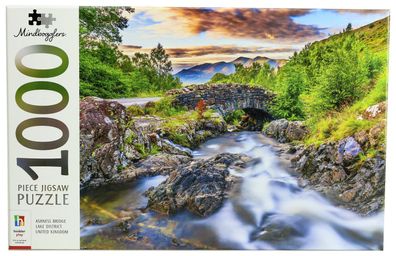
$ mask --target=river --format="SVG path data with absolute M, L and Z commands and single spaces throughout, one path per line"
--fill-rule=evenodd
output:
M 192 249 L 196 248 L 211 249 L 345 249 L 382 249 L 383 225 L 383 213 L 368 217 L 361 217 L 352 212 L 335 206 L 317 192 L 300 188 L 295 177 L 289 171 L 286 165 L 280 159 L 274 146 L 267 137 L 258 132 L 239 132 L 228 134 L 209 140 L 192 153 L 195 158 L 207 158 L 220 153 L 242 153 L 259 160 L 241 172 L 230 170 L 232 174 L 243 178 L 239 188 L 235 190 L 217 212 L 207 218 L 199 218 L 187 212 L 181 212 L 173 216 L 165 216 L 151 211 L 143 210 L 147 202 L 144 192 L 150 187 L 160 183 L 167 178 L 163 176 L 143 178 L 134 183 L 99 189 L 82 195 L 81 206 L 81 246 L 87 248 L 130 249 Z M 124 216 L 134 217 L 126 225 L 119 221 Z M 101 220 L 91 225 L 86 225 L 87 221 L 97 218 Z

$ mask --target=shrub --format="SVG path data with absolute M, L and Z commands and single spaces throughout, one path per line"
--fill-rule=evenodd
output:
M 150 106 L 146 106 L 144 110 L 146 114 L 153 115 L 157 115 L 163 117 L 168 117 L 173 116 L 184 113 L 188 110 L 187 109 L 186 107 L 178 106 L 174 105 L 173 102 L 173 98 L 171 97 L 164 97 L 159 101 L 149 105 Z
M 207 108 L 206 103 L 202 98 L 201 100 L 199 100 L 196 106 L 197 114 L 198 112 L 198 117 L 199 119 L 203 119 L 204 115 L 205 112 Z
M 242 119 L 242 118 L 245 114 L 246 113 L 242 110 L 236 110 L 231 113 L 227 114 L 224 119 L 227 123 L 235 125 L 239 125 L 239 124 Z
M 131 115 L 132 116 L 140 116 L 145 115 L 145 112 L 143 108 L 137 105 L 132 105 L 128 107 L 127 108 L 127 113 Z

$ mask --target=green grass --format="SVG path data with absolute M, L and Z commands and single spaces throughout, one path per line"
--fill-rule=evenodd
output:
M 163 97 L 160 101 L 151 103 L 147 106 L 143 108 L 138 106 L 131 106 L 127 108 L 128 115 L 134 116 L 155 115 L 163 118 L 164 122 L 161 124 L 161 128 L 168 134 L 168 138 L 177 144 L 187 147 L 191 147 L 191 142 L 189 139 L 189 135 L 195 127 L 194 122 L 198 121 L 201 118 L 196 110 L 188 110 L 186 107 L 174 106 L 172 97 Z M 145 148 L 144 145 L 138 144 L 134 144 L 137 151 L 138 151 L 143 157 L 157 153 L 161 150 L 155 146 L 150 149 Z M 208 109 L 203 114 L 203 119 L 207 119 L 212 117 L 214 110 Z M 128 144 L 133 144 L 134 134 L 132 134 L 124 140 Z M 213 122 L 221 122 L 221 120 L 214 119 Z
M 125 138 L 124 142 L 127 144 L 133 144 L 134 139 L 136 139 L 136 137 L 137 137 L 135 133 L 131 132 L 130 132 L 129 136 Z
M 135 116 L 154 115 L 162 117 L 168 117 L 178 115 L 187 112 L 187 108 L 173 105 L 173 98 L 171 97 L 165 97 L 160 100 L 156 102 L 152 102 L 148 103 L 145 107 L 134 105 L 127 107 L 127 111 L 131 116 Z
M 145 115 L 145 113 L 144 108 L 141 107 L 136 105 L 132 105 L 128 107 L 127 108 L 127 113 L 132 116 L 141 116 Z
M 152 104 L 144 108 L 145 114 L 152 115 L 156 115 L 162 117 L 169 117 L 182 114 L 187 112 L 187 108 L 186 107 L 176 106 L 173 104 L 173 98 L 171 97 L 164 97 L 159 101 Z
M 233 111 L 233 112 L 226 115 L 225 118 L 224 118 L 227 123 L 230 124 L 237 126 L 241 122 L 242 118 L 245 114 L 246 113 L 242 110 L 235 110 L 237 111 Z
M 143 98 L 156 97 L 160 97 L 164 96 L 164 92 L 162 91 L 145 91 L 141 92 L 138 92 L 136 96 L 136 97 Z
M 315 44 L 320 44 L 325 43 L 330 40 L 333 40 L 341 36 L 348 34 L 353 34 L 356 36 L 367 46 L 375 53 L 379 52 L 388 51 L 389 29 L 389 17 L 385 18 L 381 19 L 369 24 L 342 34 L 333 35 L 326 39 L 312 43 Z
M 135 149 L 141 154 L 143 158 L 145 158 L 150 155 L 154 155 L 160 152 L 161 150 L 162 149 L 158 146 L 154 144 L 150 145 L 150 148 L 146 148 L 143 144 L 136 143 L 138 144 L 134 144 Z
M 376 119 L 368 120 L 358 118 L 368 107 L 386 100 L 387 90 L 387 71 L 385 70 L 380 74 L 369 93 L 364 97 L 356 102 L 352 105 L 344 109 L 340 112 L 332 112 L 328 113 L 324 116 L 315 117 L 308 120 L 306 122 L 311 131 L 310 135 L 305 139 L 305 144 L 312 144 L 319 145 L 326 142 L 339 140 L 348 136 L 350 136 L 357 132 L 370 129 L 381 120 L 384 119 L 384 115 L 379 115 Z
M 200 118 L 198 112 L 194 110 L 183 112 L 178 114 L 167 118 L 165 122 L 162 125 L 162 129 L 168 134 L 168 138 L 175 143 L 181 145 L 185 147 L 192 147 L 192 143 L 189 138 L 189 135 L 195 132 L 196 124 L 195 124 Z M 208 109 L 203 113 L 203 119 L 207 119 L 212 117 L 214 110 Z M 212 122 L 220 122 L 222 121 L 217 119 Z
M 389 31 L 389 17 L 382 19 L 362 27 L 355 30 L 355 32 L 360 39 L 369 47 L 375 52 L 387 51 L 388 47 Z

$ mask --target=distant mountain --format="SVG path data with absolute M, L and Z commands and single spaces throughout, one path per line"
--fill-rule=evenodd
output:
M 217 73 L 221 73 L 227 75 L 231 74 L 235 72 L 235 64 L 241 64 L 246 67 L 250 66 L 256 62 L 262 64 L 267 63 L 273 68 L 277 68 L 283 65 L 287 61 L 282 59 L 271 59 L 266 57 L 258 56 L 254 58 L 240 57 L 230 62 L 224 62 L 224 61 L 213 63 L 208 63 L 197 65 L 187 69 L 184 69 L 174 75 L 177 77 L 185 84 L 203 83 L 207 82 Z

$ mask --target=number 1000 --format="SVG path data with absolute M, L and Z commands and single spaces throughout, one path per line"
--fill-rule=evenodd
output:
M 15 133 L 17 141 L 24 147 L 34 150 L 53 150 L 61 147 L 69 140 L 69 130 L 66 124 L 60 120 L 48 117 L 45 115 L 56 113 L 61 111 L 68 105 L 69 99 L 68 91 L 61 85 L 55 82 L 38 80 L 26 83 L 20 86 L 17 90 L 15 96 L 15 100 L 20 109 L 28 113 L 41 115 L 38 117 L 33 117 L 22 121 L 17 127 Z M 34 78 L 52 78 L 62 74 L 68 69 L 69 61 L 67 54 L 60 48 L 49 45 L 33 45 L 24 48 L 19 51 L 15 58 L 15 64 L 17 69 L 24 75 Z M 60 158 L 26 158 L 18 157 L 16 160 L 18 165 L 34 180 L 38 179 L 38 175 L 31 167 L 61 167 L 61 175 L 68 175 L 68 150 L 61 150 Z M 61 64 L 56 67 L 48 69 L 36 69 L 32 67 L 25 66 L 22 62 L 23 58 L 31 54 L 49 54 L 57 56 L 61 59 Z M 49 105 L 38 105 L 30 104 L 24 101 L 23 96 L 25 93 L 36 90 L 46 90 L 55 92 L 60 94 L 61 100 L 55 104 Z M 26 138 L 23 134 L 24 130 L 35 126 L 58 128 L 61 132 L 61 137 L 52 141 L 40 141 Z

